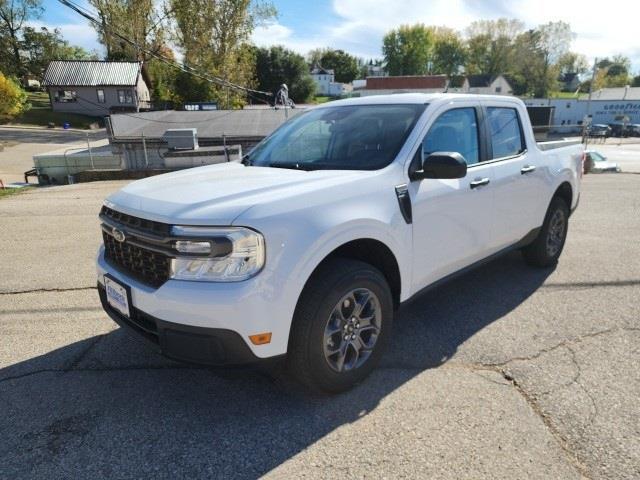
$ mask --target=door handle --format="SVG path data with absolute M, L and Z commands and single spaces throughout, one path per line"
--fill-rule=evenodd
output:
M 477 179 L 471 182 L 470 183 L 470 189 L 474 189 L 481 186 L 487 185 L 491 182 L 489 178 L 480 178 L 482 179 Z
M 521 170 L 521 174 L 525 174 L 530 173 L 536 170 L 536 168 L 535 166 L 525 165 Z

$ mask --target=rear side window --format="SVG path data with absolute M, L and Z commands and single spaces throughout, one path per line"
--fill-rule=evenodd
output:
M 469 165 L 478 163 L 479 158 L 478 126 L 475 108 L 457 108 L 445 112 L 437 118 L 427 134 L 423 142 L 423 151 L 425 159 L 430 154 L 436 152 L 456 152 L 461 154 Z
M 491 136 L 493 153 L 493 158 L 500 158 L 518 155 L 524 151 L 525 147 L 520 121 L 516 109 L 511 108 L 491 107 L 487 107 L 487 118 Z

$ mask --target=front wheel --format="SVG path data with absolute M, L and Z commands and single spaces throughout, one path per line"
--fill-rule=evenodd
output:
M 368 376 L 379 360 L 390 332 L 393 316 L 393 302 L 390 290 L 385 278 L 377 269 L 366 263 L 350 259 L 336 258 L 328 261 L 315 272 L 301 295 L 295 312 L 287 361 L 288 369 L 297 381 L 309 390 L 322 393 L 337 393 L 347 390 Z
M 563 249 L 568 229 L 569 207 L 563 198 L 555 196 L 552 200 L 547 211 L 544 222 L 536 239 L 529 245 L 523 248 L 522 252 L 525 260 L 528 264 L 539 267 L 547 267 L 556 264 Z

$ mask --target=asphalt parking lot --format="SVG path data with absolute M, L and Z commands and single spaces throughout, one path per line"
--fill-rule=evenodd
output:
M 399 311 L 393 341 L 381 367 L 365 383 L 345 395 L 309 399 L 256 369 L 208 369 L 171 362 L 157 355 L 150 346 L 116 327 L 100 309 L 95 286 L 93 259 L 100 240 L 97 212 L 104 197 L 123 183 L 106 182 L 39 189 L 0 200 L 0 435 L 0 478 L 259 478 L 463 478 L 546 479 L 551 478 L 640 479 L 640 174 L 586 175 L 579 210 L 572 216 L 566 248 L 555 270 L 537 270 L 525 266 L 516 251 L 426 294 Z

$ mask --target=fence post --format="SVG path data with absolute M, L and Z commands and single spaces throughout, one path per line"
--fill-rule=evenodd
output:
M 94 170 L 95 170 L 94 160 L 93 158 L 92 151 L 89 138 L 89 134 L 87 131 L 86 136 L 87 143 L 90 159 L 91 169 Z
M 144 131 L 142 131 L 142 141 L 144 154 L 145 164 L 145 168 L 148 169 L 149 167 L 147 150 L 146 143 L 146 139 L 144 133 Z

